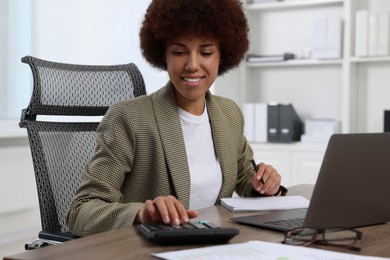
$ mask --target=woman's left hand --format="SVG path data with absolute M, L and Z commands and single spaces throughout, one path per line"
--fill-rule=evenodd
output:
M 253 189 L 260 193 L 264 195 L 269 196 L 275 195 L 278 191 L 281 183 L 281 176 L 277 171 L 277 170 L 270 165 L 267 165 L 263 163 L 258 164 L 258 169 L 256 173 L 252 175 L 251 181 Z

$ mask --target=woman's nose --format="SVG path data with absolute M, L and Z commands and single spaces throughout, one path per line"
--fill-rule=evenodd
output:
M 190 54 L 188 57 L 185 67 L 185 70 L 191 71 L 195 71 L 199 69 L 199 57 L 195 54 Z

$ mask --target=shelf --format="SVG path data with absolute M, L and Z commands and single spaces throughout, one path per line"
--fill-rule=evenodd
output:
M 381 57 L 351 57 L 350 61 L 354 63 L 365 63 L 382 62 L 390 62 L 390 56 L 385 56 Z
M 282 62 L 262 62 L 254 63 L 256 62 L 250 63 L 246 63 L 246 66 L 250 68 L 263 67 L 273 67 L 294 66 L 306 66 L 319 65 L 317 66 L 326 65 L 341 65 L 343 60 L 339 59 L 325 60 L 306 59 L 304 59 L 306 60 L 289 60 Z
M 259 11 L 264 10 L 264 11 L 268 10 L 283 9 L 295 8 L 306 7 L 315 6 L 326 5 L 343 4 L 344 0 L 297 0 L 293 1 L 275 2 L 257 3 L 249 4 L 247 6 L 247 10 L 252 11 Z

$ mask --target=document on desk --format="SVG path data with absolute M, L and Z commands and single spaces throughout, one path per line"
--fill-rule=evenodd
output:
M 221 203 L 224 207 L 233 212 L 258 211 L 271 211 L 291 209 L 302 208 L 307 208 L 309 204 L 309 200 L 301 196 L 283 196 L 281 197 L 264 197 L 242 198 L 238 197 L 228 198 L 222 198 Z
M 330 260 L 328 259 L 337 260 L 371 260 L 388 259 L 379 257 L 353 255 L 353 254 L 333 252 L 331 251 L 298 246 L 294 246 L 260 241 L 250 241 L 243 243 L 222 245 L 192 249 L 159 253 L 153 253 L 152 255 L 161 259 L 172 260 L 186 260 L 190 259 L 203 260 L 238 260 L 236 259 L 255 260 L 263 259 L 270 260 Z

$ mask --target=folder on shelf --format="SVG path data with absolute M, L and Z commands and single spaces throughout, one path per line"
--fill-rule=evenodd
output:
M 342 21 L 340 17 L 320 17 L 315 19 L 314 24 L 314 33 L 312 57 L 318 59 L 334 59 L 341 58 L 342 50 Z
M 255 122 L 254 141 L 257 142 L 267 142 L 267 137 L 268 117 L 268 107 L 267 103 L 256 103 L 254 108 L 255 112 Z
M 244 134 L 248 142 L 252 142 L 255 141 L 255 103 L 244 103 L 243 106 L 243 113 L 245 122 L 244 127 Z
M 369 13 L 368 26 L 368 52 L 369 56 L 377 56 L 378 54 L 378 33 L 379 35 L 378 28 L 379 30 L 378 21 L 378 14 L 376 13 L 371 13 L 370 15 Z
M 295 110 L 292 104 L 279 104 L 279 122 L 280 130 L 279 141 L 288 143 L 289 142 L 298 141 L 300 140 L 303 128 L 303 124 Z
M 326 18 L 324 17 L 320 17 L 315 19 L 314 24 L 314 35 L 313 44 L 312 57 L 318 59 L 325 59 L 326 57 Z
M 270 142 L 279 142 L 280 138 L 280 132 L 279 134 L 280 129 L 279 122 L 279 104 L 277 103 L 268 103 L 267 110 L 268 108 L 267 131 L 267 140 Z
M 385 110 L 384 113 L 384 132 L 390 132 L 390 110 Z
M 378 39 L 377 54 L 380 56 L 384 56 L 389 55 L 389 26 L 389 13 L 387 12 L 382 12 L 378 13 Z
M 340 17 L 328 17 L 327 19 L 326 32 L 326 58 L 329 59 L 334 59 L 341 58 L 342 56 L 342 21 Z
M 303 124 L 301 120 L 295 110 L 292 104 L 269 103 L 268 106 L 268 142 L 272 142 L 287 143 L 291 142 L 300 141 L 301 136 L 303 131 Z
M 355 37 L 355 55 L 359 57 L 364 57 L 368 55 L 368 11 L 366 10 L 360 10 L 356 12 L 356 16 Z
M 303 129 L 303 124 L 296 112 L 292 104 L 283 104 L 275 102 L 270 102 L 268 103 L 262 102 L 256 103 L 245 103 L 243 106 L 243 113 L 245 121 L 244 130 L 244 134 L 248 142 L 279 142 L 288 143 L 300 140 Z
M 267 130 L 268 110 L 267 103 L 263 103 L 259 102 L 260 103 L 243 103 L 243 113 L 245 121 L 244 130 L 244 134 L 248 142 L 267 142 Z

